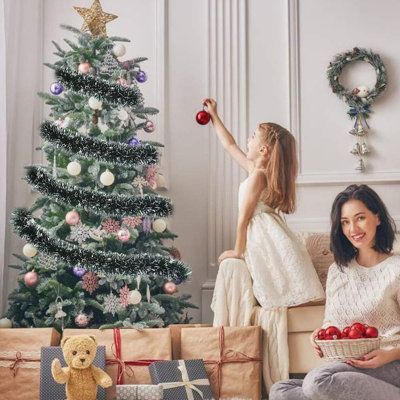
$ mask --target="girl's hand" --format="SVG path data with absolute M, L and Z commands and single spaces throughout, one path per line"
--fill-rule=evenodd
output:
M 396 360 L 391 350 L 378 349 L 371 352 L 367 354 L 361 359 L 352 359 L 345 362 L 355 367 L 363 369 L 372 368 L 378 368 L 384 365 Z
M 203 104 L 205 107 L 205 111 L 206 111 L 213 117 L 217 116 L 217 104 L 215 100 L 210 98 L 208 98 L 203 100 Z
M 320 347 L 315 343 L 315 339 L 317 338 L 317 334 L 320 329 L 321 328 L 316 328 L 310 336 L 310 342 L 312 347 L 313 347 L 315 354 L 321 358 L 323 357 L 323 354 Z
M 220 263 L 225 259 L 230 258 L 243 259 L 243 257 L 234 250 L 228 250 L 226 251 L 225 251 L 220 255 L 218 259 L 218 263 Z

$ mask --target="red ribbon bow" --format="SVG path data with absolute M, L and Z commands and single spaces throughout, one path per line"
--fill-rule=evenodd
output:
M 125 373 L 130 377 L 134 375 L 133 368 L 132 370 L 131 366 L 148 366 L 155 362 L 161 360 L 149 359 L 145 360 L 127 361 L 122 360 L 122 345 L 120 329 L 114 327 L 113 331 L 114 343 L 113 345 L 114 349 L 113 354 L 115 359 L 110 359 L 106 361 L 106 365 L 118 364 L 117 379 L 117 384 L 120 385 L 124 383 L 124 377 Z
M 215 365 L 217 370 L 217 398 L 221 397 L 220 396 L 222 383 L 222 376 L 221 378 L 223 364 L 234 363 L 260 362 L 262 358 L 249 356 L 245 353 L 236 351 L 232 349 L 228 349 L 224 352 L 225 342 L 225 336 L 224 327 L 222 326 L 219 331 L 219 360 L 204 360 L 204 365 Z

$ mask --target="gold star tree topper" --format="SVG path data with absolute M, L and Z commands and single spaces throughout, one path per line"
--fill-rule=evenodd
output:
M 84 31 L 90 31 L 93 36 L 107 36 L 106 24 L 115 19 L 118 18 L 116 15 L 110 14 L 104 12 L 101 5 L 100 0 L 94 0 L 91 8 L 87 8 L 75 7 L 74 8 L 84 20 L 84 23 L 81 30 Z

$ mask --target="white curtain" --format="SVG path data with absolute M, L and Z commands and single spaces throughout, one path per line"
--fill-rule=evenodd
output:
M 6 67 L 5 54 L 6 50 L 5 43 L 5 24 L 4 1 L 0 0 L 0 288 L 4 288 L 5 246 L 6 218 L 6 196 L 7 168 L 7 140 L 6 117 L 7 110 L 6 107 Z M 0 296 L 0 310 L 3 310 L 3 296 Z
M 1 4 L 0 29 L 0 87 L 5 80 L 6 90 L 0 89 L 1 104 L 0 119 L 1 144 L 0 149 L 0 205 L 1 249 L 1 276 L 2 302 L 0 312 L 5 310 L 7 305 L 6 299 L 9 292 L 16 286 L 18 271 L 7 267 L 11 264 L 19 264 L 11 253 L 21 253 L 21 249 L 24 242 L 13 233 L 9 221 L 11 211 L 16 207 L 30 205 L 33 199 L 32 191 L 27 183 L 21 179 L 24 175 L 24 167 L 40 160 L 40 154 L 36 155 L 34 148 L 40 143 L 39 139 L 38 130 L 41 118 L 41 102 L 37 96 L 37 92 L 42 90 L 43 56 L 43 0 L 0 0 Z M 6 101 L 7 107 L 3 107 L 2 101 Z

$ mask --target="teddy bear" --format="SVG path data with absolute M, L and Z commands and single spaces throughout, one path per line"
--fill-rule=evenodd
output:
M 51 368 L 53 377 L 57 383 L 66 384 L 66 388 L 67 400 L 96 400 L 97 394 L 97 385 L 106 388 L 112 386 L 112 380 L 110 376 L 101 369 L 92 365 L 94 359 L 97 351 L 97 343 L 95 337 L 87 335 L 79 335 L 70 337 L 64 337 L 61 342 L 61 346 L 67 367 L 62 368 L 59 359 L 54 359 Z

